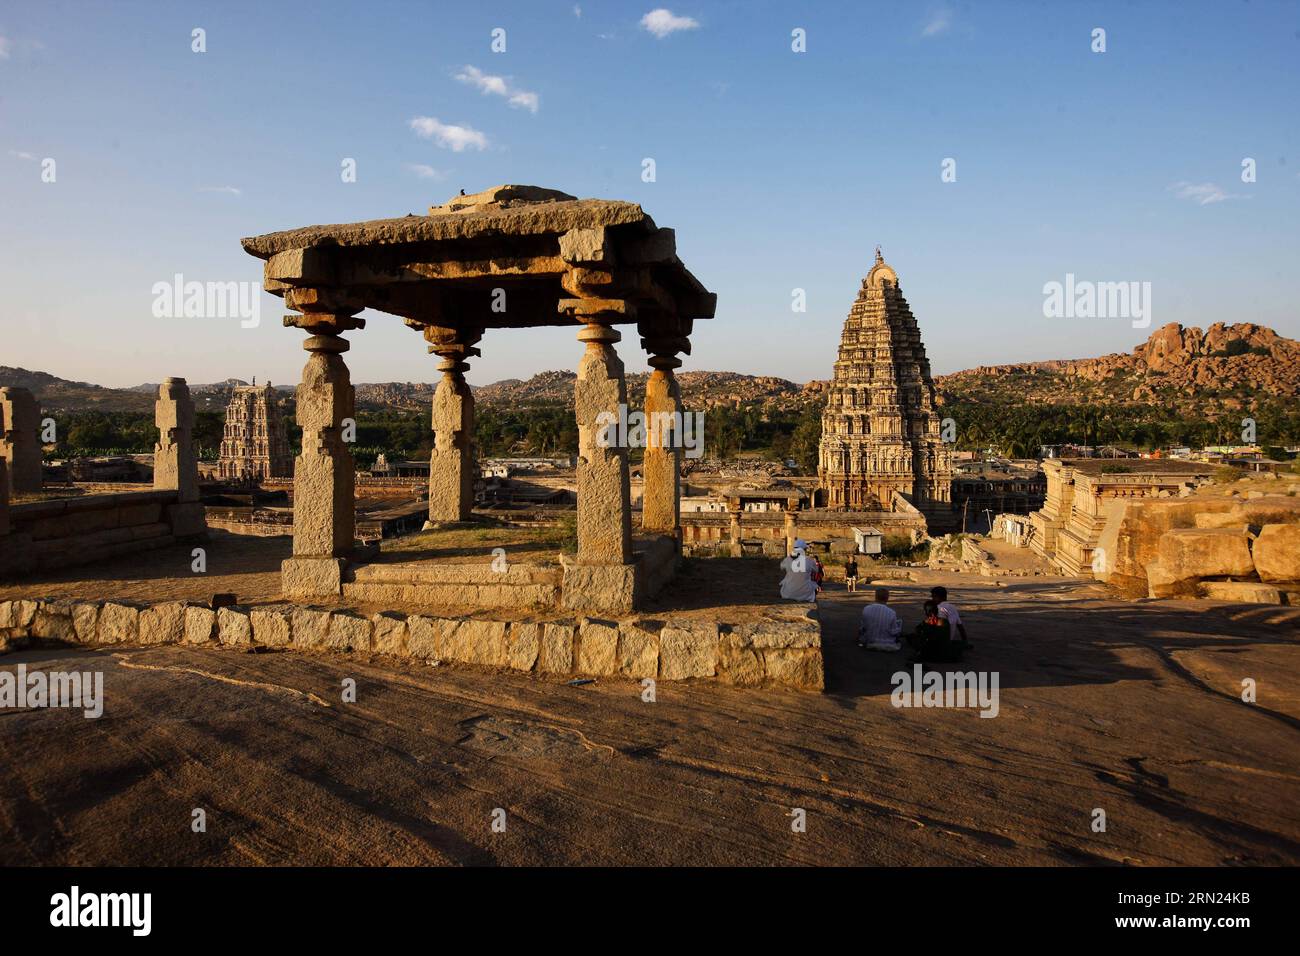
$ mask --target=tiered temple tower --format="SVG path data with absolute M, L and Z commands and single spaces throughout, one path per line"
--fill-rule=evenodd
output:
M 264 386 L 236 386 L 228 404 L 218 466 L 218 478 L 232 480 L 293 477 L 293 462 L 289 449 L 286 431 L 277 398 L 271 385 L 268 381 Z
M 934 386 L 918 326 L 899 287 L 897 276 L 876 248 L 876 258 L 846 319 L 822 422 L 822 434 L 819 450 L 819 477 L 828 508 L 858 511 L 890 511 L 894 491 L 901 492 L 924 512 L 946 511 L 951 508 L 952 448 L 941 441 Z

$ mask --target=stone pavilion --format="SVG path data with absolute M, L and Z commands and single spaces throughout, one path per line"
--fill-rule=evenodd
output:
M 365 328 L 364 309 L 396 317 L 421 336 L 442 375 L 432 403 L 433 447 L 429 481 L 429 520 L 434 523 L 468 520 L 473 502 L 473 398 L 464 376 L 487 331 L 508 348 L 509 330 L 540 326 L 569 328 L 580 342 L 574 404 L 579 428 L 577 556 L 563 567 L 563 605 L 593 610 L 626 611 L 670 574 L 680 543 L 680 452 L 669 435 L 645 452 L 643 517 L 638 536 L 633 534 L 627 450 L 598 443 L 598 415 L 617 412 L 627 400 L 623 363 L 614 347 L 623 338 L 618 326 L 634 327 L 653 370 L 646 396 L 646 413 L 681 411 L 675 370 L 689 351 L 692 323 L 714 316 L 716 299 L 678 259 L 673 230 L 661 228 L 635 203 L 574 197 L 552 189 L 508 184 L 432 207 L 426 215 L 296 229 L 243 239 L 244 250 L 264 261 L 264 287 L 292 309 L 283 324 L 305 331 L 308 357 L 297 392 L 297 418 L 303 432 L 302 451 L 294 463 L 294 555 L 283 564 L 283 590 L 292 596 L 336 595 L 363 558 L 354 548 L 354 462 L 343 437 L 343 421 L 353 416 L 353 392 L 344 356 L 352 344 L 342 336 Z

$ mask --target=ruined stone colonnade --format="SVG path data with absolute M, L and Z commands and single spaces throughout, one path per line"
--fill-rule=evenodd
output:
M 160 433 L 154 456 L 153 490 L 43 498 L 41 423 L 39 404 L 28 389 L 17 387 L 0 388 L 0 577 L 18 577 L 30 572 L 103 560 L 203 537 L 207 529 L 199 492 L 197 458 L 193 442 L 194 406 L 184 378 L 168 378 L 160 385 L 155 407 L 155 421 Z M 12 495 L 38 499 L 12 503 Z
M 628 402 L 623 366 L 614 346 L 623 338 L 615 326 L 635 324 L 653 371 L 646 394 L 646 414 L 681 412 L 680 393 L 674 372 L 690 349 L 692 322 L 713 316 L 716 300 L 677 259 L 673 230 L 658 228 L 636 203 L 577 199 L 561 192 L 529 186 L 501 186 L 430 208 L 429 215 L 298 229 L 243 240 L 245 251 L 264 260 L 264 286 L 294 310 L 284 323 L 305 330 L 309 356 L 298 391 L 298 420 L 303 432 L 302 452 L 295 462 L 293 557 L 283 563 L 283 589 L 288 596 L 338 595 L 354 550 L 354 463 L 343 439 L 344 420 L 354 416 L 353 392 L 343 355 L 350 346 L 342 334 L 365 327 L 358 314 L 366 308 L 399 316 L 423 337 L 442 374 L 433 399 L 428 519 L 434 524 L 468 519 L 473 505 L 473 398 L 464 376 L 485 332 L 541 326 L 575 327 L 584 349 L 577 366 L 575 413 L 579 430 L 577 560 L 564 568 L 565 606 L 627 611 L 652 574 L 634 548 L 627 449 L 601 443 L 602 423 Z M 680 447 L 666 447 L 662 435 L 645 451 L 642 534 L 671 537 L 675 554 L 680 535 Z

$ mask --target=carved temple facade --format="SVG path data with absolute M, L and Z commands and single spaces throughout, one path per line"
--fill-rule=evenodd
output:
M 916 508 L 929 513 L 950 511 L 953 474 L 951 446 L 941 441 L 940 422 L 929 365 L 917 323 L 901 291 L 895 271 L 884 260 L 878 248 L 874 265 L 868 274 L 844 324 L 838 354 L 822 420 L 822 435 L 819 447 L 819 479 L 827 508 L 850 511 L 892 511 L 895 492 L 905 496 Z
M 224 480 L 254 480 L 292 476 L 293 465 L 285 425 L 275 391 L 269 382 L 261 386 L 253 385 L 236 386 L 227 407 L 222 441 L 219 454 L 217 476 Z

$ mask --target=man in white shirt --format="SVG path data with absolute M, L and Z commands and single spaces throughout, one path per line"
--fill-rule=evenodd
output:
M 945 587 L 937 586 L 931 590 L 932 599 L 937 603 L 940 618 L 948 622 L 950 641 L 964 648 L 969 649 L 971 645 L 966 633 L 960 614 L 956 606 L 948 601 L 948 595 Z
M 876 588 L 875 593 L 875 602 L 864 607 L 858 637 L 859 646 L 869 650 L 894 651 L 900 648 L 901 622 L 896 614 L 888 605 L 889 593 L 886 588 Z
M 785 575 L 780 584 L 780 595 L 782 599 L 811 602 L 816 600 L 817 588 L 812 576 L 814 568 L 813 561 L 806 556 L 806 543 L 802 538 L 794 540 L 794 553 L 782 559 L 780 566 Z

